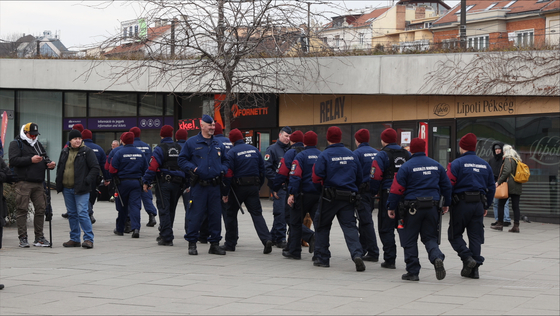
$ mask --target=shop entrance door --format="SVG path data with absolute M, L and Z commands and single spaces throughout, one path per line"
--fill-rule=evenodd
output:
M 429 156 L 440 163 L 445 168 L 456 157 L 454 157 L 456 142 L 451 140 L 456 140 L 454 122 L 450 120 L 443 120 L 441 121 L 430 121 L 428 129 L 430 133 L 430 141 L 428 145 L 429 151 Z

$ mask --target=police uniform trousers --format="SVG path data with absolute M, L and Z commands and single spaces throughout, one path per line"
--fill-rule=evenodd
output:
M 429 261 L 433 264 L 437 258 L 444 260 L 445 256 L 440 250 L 437 241 L 437 228 L 439 217 L 436 205 L 431 208 L 418 209 L 414 215 L 406 214 L 404 221 L 404 229 L 398 229 L 401 245 L 404 249 L 404 253 L 407 272 L 414 275 L 418 275 L 421 267 L 419 262 L 418 253 L 418 235 L 420 235 L 421 240 L 427 250 Z
M 208 227 L 210 235 L 208 238 L 208 242 L 213 243 L 218 243 L 221 239 L 221 197 L 220 186 L 209 185 L 204 187 L 198 183 L 191 187 L 190 193 L 192 202 L 187 213 L 188 224 L 186 240 L 195 243 L 199 240 L 199 232 L 205 216 L 208 216 Z
M 448 229 L 448 238 L 452 247 L 458 254 L 462 261 L 471 256 L 480 266 L 484 261 L 484 257 L 481 256 L 481 246 L 484 242 L 484 228 L 483 224 L 484 208 L 482 202 L 468 203 L 464 200 L 460 200 L 457 204 L 451 207 L 450 215 L 450 225 Z M 468 248 L 462 236 L 465 230 L 466 229 L 469 242 Z
M 248 212 L 251 216 L 257 234 L 263 245 L 265 245 L 268 240 L 271 240 L 271 236 L 264 218 L 262 215 L 262 208 L 259 195 L 259 186 L 253 185 L 241 186 L 233 185 L 231 189 L 236 191 L 237 200 L 233 194 L 233 192 L 229 194 L 228 201 L 229 206 L 228 211 L 226 224 L 225 245 L 234 249 L 239 238 L 238 227 L 238 221 L 237 216 L 240 207 L 238 203 L 245 204 Z
M 316 231 L 315 236 L 315 260 L 327 265 L 331 256 L 329 249 L 329 238 L 330 232 L 335 215 L 343 232 L 344 237 L 352 259 L 356 257 L 361 257 L 363 253 L 361 245 L 359 241 L 359 234 L 354 213 L 355 209 L 354 205 L 348 201 L 332 200 L 330 203 L 323 199 L 320 203 L 320 205 L 314 218 L 314 222 Z
M 297 257 L 301 256 L 302 249 L 301 240 L 309 242 L 315 233 L 303 224 L 303 220 L 308 212 L 311 218 L 314 218 L 319 204 L 320 194 L 305 193 L 298 195 L 295 199 L 294 206 L 290 209 L 291 213 L 290 215 L 291 225 L 288 241 L 288 251 L 293 255 Z
M 174 238 L 173 231 L 173 227 L 176 211 L 176 207 L 181 194 L 181 186 L 171 182 L 159 179 L 156 190 L 156 204 L 159 212 L 160 228 L 160 232 L 159 234 L 164 241 L 172 241 Z
M 358 225 L 360 237 L 360 242 L 362 246 L 364 254 L 368 254 L 370 256 L 378 258 L 379 256 L 379 249 L 377 244 L 377 240 L 375 232 L 374 224 L 372 216 L 373 205 L 374 201 L 371 193 L 360 193 L 361 199 L 359 203 L 361 204 L 357 206 L 358 216 Z
M 287 197 L 287 193 L 284 189 L 280 189 L 277 193 L 279 198 L 277 199 L 273 196 L 273 223 L 272 228 L 270 232 L 273 242 L 281 242 L 286 240 L 286 232 L 287 234 L 285 213 Z
M 147 214 L 153 215 L 155 216 L 157 215 L 157 211 L 153 203 L 153 196 L 151 188 L 150 190 L 149 188 L 148 192 L 141 191 L 141 197 L 142 203 Z
M 117 210 L 119 211 L 117 219 L 117 232 L 123 232 L 127 216 L 130 218 L 131 226 L 131 230 L 140 229 L 141 194 L 142 188 L 139 179 L 121 179 L 121 183 L 118 185 L 119 199 L 123 201 L 123 206 L 120 205 L 120 201 L 115 200 L 115 204 L 117 205 Z
M 199 239 L 206 240 L 208 240 L 207 239 L 209 235 L 208 225 L 208 221 L 207 217 L 205 217 L 201 226 Z M 226 221 L 227 216 L 227 212 L 229 203 L 224 203 L 222 200 L 221 204 L 222 208 L 222 216 L 225 226 L 227 223 L 227 219 Z
M 387 210 L 387 201 L 389 193 L 382 188 L 380 196 L 378 216 L 378 229 L 380 240 L 383 245 L 384 261 L 394 263 L 396 259 L 397 254 L 396 247 L 395 236 L 396 222 L 397 224 L 396 218 L 394 219 L 389 218 Z

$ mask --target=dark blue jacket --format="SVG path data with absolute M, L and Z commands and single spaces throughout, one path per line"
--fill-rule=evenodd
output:
M 296 195 L 300 193 L 313 193 L 317 194 L 320 193 L 320 186 L 312 181 L 313 166 L 322 152 L 314 146 L 306 146 L 305 150 L 296 155 L 292 163 L 289 179 L 288 192 L 289 194 Z
M 361 168 L 358 158 L 353 152 L 346 148 L 345 148 L 343 143 L 337 143 L 328 146 L 319 156 L 314 166 L 312 179 L 314 183 L 323 183 L 324 188 L 330 188 L 332 187 L 340 190 L 358 192 L 358 186 L 362 183 Z
M 278 168 L 280 162 L 285 153 L 289 148 L 289 144 L 285 144 L 277 140 L 276 143 L 268 147 L 265 153 L 264 161 L 265 161 L 266 178 L 268 179 L 268 186 L 272 189 L 274 181 Z
M 371 178 L 370 187 L 373 194 L 377 194 L 380 190 L 378 189 L 387 190 L 392 186 L 393 178 L 384 178 L 384 174 L 386 170 L 390 168 L 389 156 L 383 149 L 399 149 L 403 148 L 395 143 L 391 143 L 384 147 L 379 151 L 374 160 L 371 166 L 370 176 Z M 405 153 L 406 160 L 410 159 L 410 153 Z
M 111 150 L 106 160 L 104 169 L 109 172 L 109 180 L 112 179 L 112 175 L 110 172 L 110 165 L 113 158 L 116 153 L 117 152 L 124 147 L 122 146 L 124 145 L 119 145 L 119 146 Z
M 206 139 L 200 133 L 195 136 L 188 139 L 179 156 L 178 161 L 180 168 L 186 173 L 196 170 L 195 174 L 199 176 L 201 180 L 208 180 L 219 176 L 227 172 L 227 157 L 223 154 L 225 149 L 222 143 L 213 137 Z
M 150 184 L 153 182 L 158 172 L 164 175 L 178 176 L 184 178 L 186 174 L 181 170 L 170 170 L 165 168 L 161 168 L 165 161 L 165 157 L 164 152 L 161 146 L 157 146 L 154 150 L 152 154 L 148 168 L 144 175 L 143 179 L 143 183 Z M 161 140 L 162 145 L 164 143 L 171 145 L 175 143 L 171 137 L 166 137 Z
M 401 166 L 392 184 L 388 200 L 388 210 L 397 210 L 399 200 L 404 196 L 404 200 L 415 200 L 419 197 L 433 197 L 433 201 L 439 201 L 442 195 L 445 199 L 444 206 L 449 206 L 451 203 L 451 184 L 447 176 L 444 168 L 436 161 L 426 156 L 424 152 L 419 152 L 412 155 L 410 159 Z
M 244 142 L 244 140 L 239 140 L 234 143 L 234 147 L 229 150 L 227 156 L 227 164 L 228 170 L 226 174 L 226 185 L 229 187 L 231 180 L 244 177 L 259 177 L 261 185 L 264 183 L 264 172 L 265 174 L 264 161 L 262 156 L 257 148 Z
M 116 151 L 116 147 L 112 152 L 116 152 L 112 158 L 109 171 L 113 174 L 115 174 L 121 179 L 140 179 L 143 175 L 148 167 L 148 163 L 146 161 L 142 152 L 131 144 L 123 146 L 120 150 Z
M 371 170 L 372 164 L 375 158 L 378 153 L 378 150 L 374 149 L 367 143 L 361 143 L 358 147 L 354 152 L 358 157 L 362 170 L 363 180 L 362 178 L 362 183 L 370 182 L 371 176 Z
M 220 141 L 224 146 L 225 150 L 224 154 L 226 154 L 227 156 L 228 151 L 234 146 L 231 142 L 228 137 L 226 137 L 222 134 L 217 134 L 219 135 L 214 135 L 214 138 Z
M 149 163 L 150 159 L 152 155 L 152 148 L 146 143 L 142 141 L 141 141 L 139 137 L 135 137 L 134 139 L 133 146 L 140 150 L 144 154 L 146 162 Z
M 453 187 L 453 194 L 457 194 L 465 192 L 479 192 L 486 195 L 487 201 L 486 209 L 493 202 L 496 187 L 495 186 L 493 171 L 490 165 L 485 161 L 479 157 L 472 151 L 468 151 L 452 162 L 448 167 L 447 174 Z
M 94 153 L 97 159 L 99 166 L 102 171 L 104 180 L 110 179 L 110 175 L 108 171 L 104 168 L 106 162 L 106 158 L 107 158 L 104 151 L 100 146 L 96 144 L 90 139 L 84 139 L 83 141 L 85 146 L 89 147 Z
M 182 147 L 184 147 L 186 144 L 186 140 L 178 140 L 177 143 Z
M 278 165 L 278 169 L 272 187 L 273 191 L 277 192 L 282 188 L 282 184 L 288 183 L 288 179 L 293 160 L 297 154 L 303 150 L 304 146 L 302 142 L 297 142 L 299 143 L 294 143 L 281 159 Z

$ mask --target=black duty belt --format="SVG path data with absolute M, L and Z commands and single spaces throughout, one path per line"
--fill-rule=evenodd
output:
M 177 176 L 169 174 L 161 174 L 161 177 L 162 181 L 171 183 L 182 184 L 185 182 L 185 178 L 180 176 Z
M 235 183 L 239 186 L 251 186 L 260 185 L 260 180 L 258 176 L 249 176 L 247 177 L 243 177 L 235 178 Z
M 198 184 L 203 187 L 212 186 L 216 186 L 220 185 L 221 181 L 220 176 L 217 176 L 217 177 L 205 180 L 199 180 Z
M 482 200 L 482 195 L 480 192 L 476 191 L 477 192 L 463 192 L 455 195 L 461 200 L 465 200 L 465 202 L 470 203 L 474 203 L 481 202 Z

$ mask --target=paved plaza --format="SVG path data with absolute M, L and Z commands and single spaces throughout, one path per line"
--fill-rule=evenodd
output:
M 70 315 L 133 315 L 215 314 L 368 315 L 435 315 L 560 315 L 560 230 L 558 225 L 538 223 L 520 223 L 521 234 L 492 231 L 489 227 L 494 218 L 486 217 L 486 239 L 482 249 L 487 262 L 480 268 L 481 279 L 477 280 L 462 278 L 459 273 L 463 265 L 444 236 L 441 249 L 446 255 L 447 278 L 437 282 L 433 267 L 429 262 L 423 245 L 419 246 L 422 268 L 419 282 L 401 281 L 404 271 L 403 250 L 399 247 L 396 270 L 382 269 L 378 263 L 366 262 L 366 272 L 356 272 L 338 225 L 335 220 L 331 234 L 331 268 L 314 267 L 305 247 L 301 260 L 285 259 L 277 247 L 268 255 L 264 255 L 249 215 L 239 215 L 240 238 L 235 252 L 228 252 L 225 257 L 207 254 L 208 245 L 198 244 L 199 256 L 187 256 L 187 243 L 183 238 L 184 213 L 181 200 L 175 226 L 174 247 L 158 246 L 155 240 L 158 234 L 157 227 L 146 227 L 147 215 L 142 211 L 142 226 L 139 239 L 113 235 L 116 213 L 113 202 L 99 202 L 95 205 L 94 248 L 89 250 L 81 248 L 63 248 L 61 244 L 69 239 L 68 221 L 59 215 L 65 211 L 62 195 L 53 194 L 53 248 L 19 248 L 16 226 L 6 227 L 4 231 L 4 248 L 0 250 L 0 283 L 7 285 L 0 293 L 0 315 L 41 314 Z M 272 222 L 272 202 L 263 199 L 264 216 L 270 228 Z M 28 221 L 28 232 L 33 242 L 33 225 Z M 45 223 L 45 234 L 48 239 L 48 223 Z

